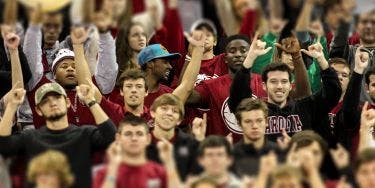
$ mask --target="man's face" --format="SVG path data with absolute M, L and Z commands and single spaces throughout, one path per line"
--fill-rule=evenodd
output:
M 155 111 L 151 111 L 151 115 L 154 119 L 155 123 L 155 125 L 166 131 L 168 131 L 174 128 L 181 123 L 180 111 L 178 107 L 173 105 L 163 105 L 158 107 L 157 107 Z
M 206 28 L 207 27 L 203 27 L 197 30 L 204 32 L 203 33 L 206 37 L 204 44 L 204 52 L 208 52 L 213 50 L 213 49 L 216 44 L 216 39 L 213 33 Z
M 302 183 L 297 179 L 299 178 L 288 176 L 283 176 L 276 178 L 273 182 L 271 188 L 301 188 L 303 187 Z
M 348 82 L 349 84 L 350 71 L 348 66 L 341 64 L 332 63 L 330 66 L 335 70 L 338 76 L 341 86 L 343 92 L 345 92 L 347 88 Z
M 64 182 L 60 182 L 59 174 L 56 172 L 40 172 L 42 173 L 38 173 L 36 177 L 36 183 L 37 187 L 58 187 Z
M 247 55 L 248 50 L 250 46 L 246 41 L 239 39 L 238 39 L 231 41 L 226 47 L 225 53 L 226 53 L 225 59 L 229 69 L 233 72 L 235 72 L 240 69 Z
M 232 162 L 232 161 L 231 157 L 227 154 L 224 146 L 220 146 L 222 147 L 213 147 L 205 148 L 204 151 L 203 155 L 199 157 L 199 162 L 200 164 L 203 168 L 206 174 L 210 176 L 219 176 L 226 172 L 227 172 L 228 169 Z
M 67 110 L 70 106 L 70 102 L 64 96 L 57 93 L 52 92 L 47 94 L 46 94 L 38 105 L 37 104 L 36 110 L 39 115 L 44 117 L 47 121 L 56 121 L 67 115 Z
M 77 87 L 78 81 L 76 77 L 75 63 L 73 59 L 63 59 L 57 66 L 55 74 L 55 78 L 56 82 L 63 86 L 64 88 L 71 89 L 75 88 L 76 85 Z
M 124 81 L 123 86 L 121 93 L 121 94 L 124 98 L 124 100 L 125 104 L 132 108 L 136 108 L 144 103 L 144 99 L 147 95 L 147 93 L 145 85 L 145 81 L 143 78 L 140 78 L 136 79 L 129 79 Z
M 253 142 L 254 142 L 264 137 L 265 131 L 267 124 L 266 119 L 266 115 L 262 110 L 258 109 L 259 110 L 253 110 L 249 111 L 241 112 L 241 124 L 240 122 L 244 134 L 245 140 L 247 139 Z
M 289 78 L 289 76 L 287 72 L 279 71 L 271 71 L 267 73 L 268 77 L 268 78 L 265 84 L 265 89 L 267 92 L 268 98 L 268 102 L 274 103 L 279 105 L 285 102 L 286 102 L 288 95 L 292 88 Z
M 330 29 L 333 29 L 335 31 L 338 27 L 340 22 L 340 18 L 343 11 L 341 5 L 339 4 L 335 4 L 327 11 L 325 20 L 328 25 L 329 25 Z
M 375 13 L 370 14 L 370 13 L 365 14 L 365 13 L 361 14 L 360 13 L 357 26 L 357 30 L 360 36 L 361 41 L 365 44 L 374 44 L 375 42 Z
M 300 153 L 307 152 L 311 152 L 313 156 L 313 163 L 315 167 L 319 169 L 322 163 L 323 159 L 323 155 L 324 155 L 322 150 L 318 142 L 317 141 L 313 141 L 310 145 L 303 147 L 299 148 L 297 151 L 298 156 L 302 156 L 302 154 Z
M 155 77 L 159 80 L 168 80 L 170 73 L 172 69 L 172 67 L 169 62 L 168 60 L 164 59 L 155 59 L 148 63 L 152 63 L 152 72 Z
M 139 25 L 134 25 L 130 30 L 128 37 L 128 42 L 131 49 L 137 52 L 139 52 L 145 47 L 147 43 L 146 34 L 143 28 Z
M 127 125 L 125 124 L 122 128 L 121 132 L 116 134 L 116 141 L 121 145 L 124 152 L 126 154 L 130 156 L 138 156 L 144 153 L 146 149 L 146 147 L 150 144 L 151 138 L 150 134 L 146 132 L 146 130 L 144 126 L 140 125 L 135 126 L 131 125 Z
M 44 43 L 48 46 L 46 47 L 52 47 L 56 42 L 59 38 L 60 34 L 62 30 L 62 14 L 47 14 L 43 16 L 43 25 L 42 30 L 44 39 Z
M 356 179 L 356 181 L 358 184 L 360 188 L 371 188 L 375 187 L 375 160 L 361 164 L 358 170 L 355 175 Z

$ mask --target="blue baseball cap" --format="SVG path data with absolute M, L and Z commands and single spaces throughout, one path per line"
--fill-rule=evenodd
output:
M 158 58 L 171 60 L 180 58 L 182 56 L 178 53 L 169 53 L 165 47 L 160 44 L 153 44 L 148 46 L 147 46 L 141 50 L 141 51 L 138 55 L 138 64 L 142 67 L 148 62 L 150 61 Z

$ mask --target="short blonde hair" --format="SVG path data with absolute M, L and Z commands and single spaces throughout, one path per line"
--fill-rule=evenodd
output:
M 184 117 L 185 113 L 184 105 L 182 101 L 181 101 L 179 97 L 175 96 L 175 95 L 170 93 L 166 93 L 156 98 L 151 106 L 151 111 L 153 111 L 155 112 L 158 107 L 165 105 L 170 105 L 177 106 L 179 110 L 180 118 L 181 121 Z
M 70 166 L 68 160 L 64 154 L 62 152 L 54 150 L 49 150 L 47 151 L 42 153 L 36 156 L 29 162 L 27 174 L 27 178 L 30 183 L 35 183 L 36 179 L 41 173 L 50 172 L 55 172 L 57 175 L 60 182 L 61 187 L 71 187 L 74 181 L 74 177 L 70 169 Z

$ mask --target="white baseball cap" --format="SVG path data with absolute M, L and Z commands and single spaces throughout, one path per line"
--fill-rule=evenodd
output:
M 57 53 L 55 58 L 52 64 L 52 71 L 54 75 L 56 70 L 56 69 L 60 62 L 65 59 L 74 59 L 74 52 L 70 50 L 65 48 L 66 49 L 60 49 Z

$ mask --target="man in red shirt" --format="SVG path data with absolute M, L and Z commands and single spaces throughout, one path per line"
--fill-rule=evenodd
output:
M 108 162 L 103 169 L 100 169 L 95 176 L 93 186 L 94 188 L 109 187 L 143 188 L 154 187 L 167 188 L 167 175 L 165 170 L 161 165 L 147 160 L 146 153 L 146 147 L 151 143 L 151 136 L 146 122 L 142 118 L 129 114 L 120 122 L 115 142 L 110 146 L 107 152 Z
M 211 134 L 226 135 L 233 132 L 235 141 L 236 141 L 242 138 L 242 130 L 238 124 L 234 114 L 230 112 L 227 102 L 229 97 L 229 92 L 233 77 L 236 71 L 240 69 L 247 55 L 250 46 L 250 42 L 248 37 L 244 35 L 234 35 L 227 38 L 225 52 L 225 60 L 229 69 L 229 73 L 218 78 L 204 81 L 197 85 L 187 100 L 187 104 L 192 105 L 199 105 L 199 107 L 209 107 L 210 111 L 207 113 L 208 117 L 207 135 Z M 261 85 L 262 81 L 260 75 L 252 75 L 251 87 L 254 91 L 255 96 L 262 97 L 267 96 Z
M 161 84 L 162 81 L 167 81 L 169 77 L 172 67 L 170 63 L 173 60 L 179 59 L 182 56 L 178 53 L 169 53 L 165 47 L 160 44 L 153 44 L 144 48 L 139 54 L 138 63 L 143 70 L 146 74 L 146 78 L 148 87 L 148 94 L 145 98 L 145 106 L 149 108 L 155 99 L 159 96 L 165 93 L 172 93 L 173 89 L 165 85 Z
M 103 109 L 107 110 L 111 110 L 111 117 L 116 124 L 122 119 L 127 112 L 133 113 L 135 115 L 145 117 L 149 124 L 152 124 L 148 111 L 145 101 L 146 97 L 148 94 L 148 87 L 151 84 L 146 83 L 146 77 L 141 70 L 136 70 L 132 69 L 124 72 L 119 79 L 121 91 L 120 92 L 124 99 L 124 105 L 122 105 L 107 101 L 103 106 Z M 202 58 L 204 45 L 205 36 L 200 32 L 194 32 L 192 37 L 189 37 L 189 42 L 193 45 L 192 59 L 187 68 L 186 74 L 183 75 L 182 81 L 177 88 L 173 90 L 172 94 L 176 95 L 181 101 L 184 104 L 190 94 L 190 92 L 193 88 L 195 79 L 199 71 L 200 63 Z M 169 66 L 169 62 L 165 59 L 172 58 L 176 58 L 177 54 L 171 54 L 159 44 L 155 44 L 147 47 L 140 52 L 139 59 L 140 64 L 142 65 L 150 61 L 159 61 Z M 155 67 L 155 63 L 153 63 L 147 66 Z M 162 94 L 162 92 L 158 92 L 155 98 Z M 166 69 L 162 68 L 161 73 L 164 69 L 164 76 Z M 148 102 L 152 104 L 153 100 Z M 163 75 L 162 73 L 158 75 Z

